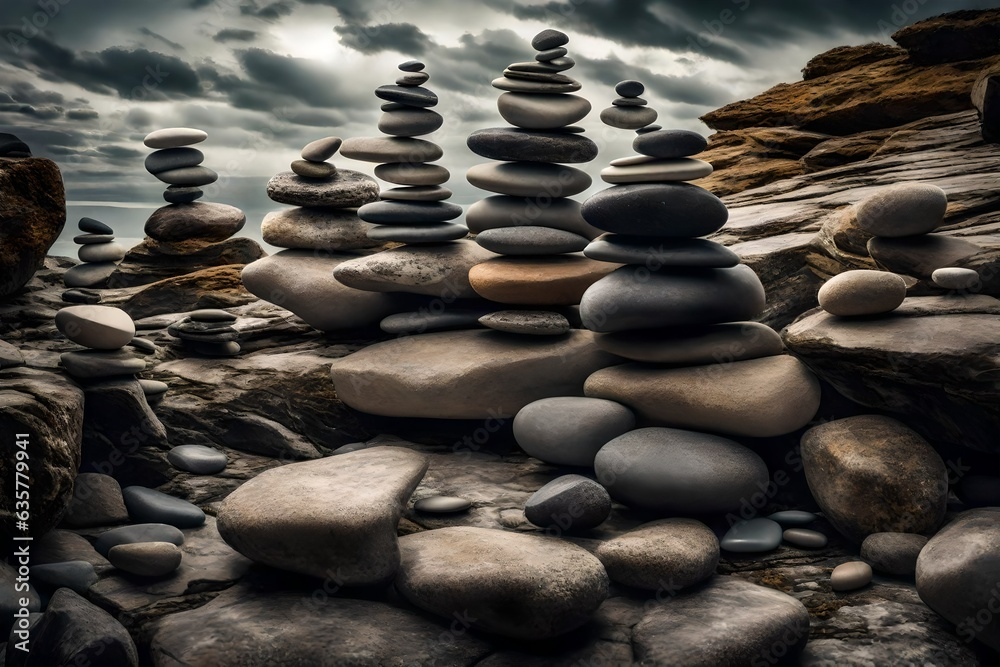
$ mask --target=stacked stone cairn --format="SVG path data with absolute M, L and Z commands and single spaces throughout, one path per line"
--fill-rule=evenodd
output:
M 209 136 L 204 131 L 191 128 L 165 128 L 150 133 L 143 139 L 146 147 L 157 149 L 146 157 L 145 167 L 148 172 L 167 185 L 162 197 L 169 204 L 154 211 L 143 226 L 147 238 L 126 254 L 124 259 L 108 280 L 108 287 L 128 287 L 147 284 L 164 278 L 182 275 L 211 266 L 247 263 L 264 255 L 263 250 L 251 239 L 230 239 L 245 225 L 246 217 L 240 209 L 225 204 L 198 202 L 204 195 L 203 187 L 218 180 L 218 173 L 202 165 L 204 154 L 192 145 L 202 142 Z
M 373 325 L 399 308 L 392 296 L 353 289 L 333 278 L 334 270 L 343 263 L 357 258 L 384 243 L 368 237 L 372 225 L 358 218 L 358 208 L 378 199 L 379 186 L 373 178 L 356 171 L 340 168 L 329 162 L 345 142 L 338 136 L 329 136 L 311 142 L 300 151 L 301 159 L 291 162 L 291 170 L 277 174 L 267 183 L 267 196 L 274 201 L 295 207 L 268 214 L 261 225 L 264 242 L 285 249 L 271 256 L 257 260 L 244 267 L 241 275 L 245 287 L 256 296 L 289 310 L 316 329 L 326 332 L 349 330 Z
M 64 282 L 68 288 L 98 288 L 106 286 L 108 279 L 117 266 L 117 262 L 123 259 L 126 253 L 125 248 L 115 241 L 113 229 L 104 223 L 89 217 L 82 217 L 78 223 L 79 229 L 84 233 L 74 238 L 74 242 L 80 246 L 78 253 L 81 264 L 71 268 L 64 274 Z M 89 302 L 96 302 L 100 300 L 100 294 L 88 290 L 70 290 L 69 298 L 64 297 L 66 301 Z
M 975 289 L 980 283 L 979 275 L 975 270 L 955 265 L 982 252 L 984 248 L 969 240 L 933 232 L 944 224 L 947 205 L 947 194 L 940 188 L 930 183 L 900 183 L 879 189 L 858 203 L 855 208 L 857 225 L 872 236 L 867 245 L 870 255 L 880 268 L 925 281 L 938 288 L 958 291 Z
M 729 437 L 768 437 L 790 433 L 806 425 L 819 407 L 820 384 L 798 359 L 784 354 L 781 338 L 769 327 L 748 320 L 761 314 L 765 305 L 765 292 L 755 273 L 730 250 L 703 237 L 719 230 L 729 218 L 725 205 L 712 193 L 687 182 L 711 174 L 712 165 L 692 157 L 707 147 L 704 137 L 691 131 L 648 128 L 656 113 L 633 101 L 644 91 L 640 82 L 624 81 L 616 87 L 619 103 L 601 114 L 607 124 L 638 131 L 632 147 L 640 154 L 614 161 L 600 176 L 613 185 L 584 201 L 581 214 L 590 225 L 608 232 L 585 247 L 584 254 L 592 260 L 625 265 L 588 287 L 579 307 L 584 326 L 597 333 L 597 346 L 629 361 L 593 372 L 584 383 L 585 397 L 550 397 L 527 405 L 515 416 L 514 435 L 528 454 L 554 464 L 595 467 L 596 477 L 612 498 L 635 509 L 671 516 L 723 516 L 769 483 L 767 466 L 756 453 Z M 548 498 L 541 516 L 537 516 L 537 498 L 529 500 L 525 515 L 539 526 L 568 516 L 597 517 L 598 498 L 591 479 L 568 480 L 566 476 L 551 483 L 574 488 L 573 494 L 561 489 L 557 503 Z M 720 544 L 731 551 L 765 551 L 777 547 L 784 533 L 778 521 L 762 518 L 736 523 Z M 710 561 L 714 537 L 707 527 L 657 524 L 640 527 L 661 535 L 690 541 L 700 534 Z M 563 530 L 592 527 L 590 520 L 564 525 Z M 682 584 L 687 586 L 709 575 L 712 567 Z M 639 585 L 617 575 L 609 564 L 611 577 L 629 585 Z
M 409 300 L 418 310 L 391 314 L 379 324 L 386 333 L 411 334 L 435 330 L 476 327 L 478 318 L 494 309 L 479 298 L 468 282 L 468 270 L 475 264 L 493 256 L 465 239 L 469 229 L 455 221 L 464 213 L 461 207 L 447 201 L 453 192 L 444 185 L 451 176 L 447 169 L 432 162 L 443 157 L 443 150 L 435 143 L 418 137 L 434 132 L 443 124 L 443 117 L 430 108 L 438 104 L 438 95 L 423 86 L 430 78 L 422 62 L 411 60 L 398 65 L 402 73 L 393 85 L 383 85 L 376 89 L 375 95 L 384 101 L 378 127 L 387 136 L 351 138 L 345 141 L 341 151 L 348 158 L 378 163 L 374 171 L 377 177 L 396 186 L 381 191 L 379 201 L 363 205 L 357 215 L 371 225 L 367 237 L 381 243 L 390 242 L 407 244 L 381 253 L 343 263 L 334 270 L 334 277 L 344 285 L 361 290 L 412 296 Z M 422 303 L 430 296 L 438 307 L 433 309 Z
M 492 85 L 503 91 L 496 103 L 501 116 L 514 127 L 498 127 L 476 131 L 467 139 L 469 148 L 482 157 L 500 161 L 480 164 L 468 169 L 467 180 L 477 187 L 497 194 L 475 203 L 468 211 L 467 222 L 479 245 L 502 256 L 475 266 L 470 272 L 471 285 L 482 297 L 521 308 L 495 312 L 481 319 L 482 325 L 505 331 L 528 334 L 560 335 L 571 327 L 565 308 L 577 304 L 585 288 L 612 268 L 578 255 L 598 232 L 581 218 L 579 203 L 569 198 L 589 188 L 592 179 L 585 172 L 565 164 L 589 162 L 597 156 L 597 147 L 576 124 L 592 109 L 589 101 L 572 93 L 582 86 L 564 73 L 576 64 L 567 54 L 568 36 L 552 29 L 537 34 L 530 44 L 538 51 L 533 61 L 512 63 Z
M 240 351 L 239 332 L 233 325 L 238 317 L 224 310 L 216 309 L 204 309 L 192 312 L 166 329 L 168 334 L 181 340 L 185 348 L 196 354 L 207 356 L 236 356 Z

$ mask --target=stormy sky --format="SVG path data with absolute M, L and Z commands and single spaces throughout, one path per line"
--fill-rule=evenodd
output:
M 531 36 L 550 26 L 570 34 L 569 52 L 579 64 L 567 73 L 580 81 L 595 110 L 582 124 L 601 148 L 601 155 L 586 169 L 595 175 L 612 158 L 630 153 L 631 132 L 603 127 L 596 116 L 614 98 L 613 85 L 626 77 L 642 80 L 662 125 L 710 132 L 696 117 L 726 103 L 754 95 L 779 82 L 796 81 L 809 57 L 838 45 L 885 41 L 898 26 L 955 9 L 993 7 L 1000 3 L 959 0 L 828 0 L 819 3 L 778 0 L 481 0 L 0 0 L 0 131 L 13 132 L 29 143 L 35 154 L 55 159 L 62 167 L 71 203 L 70 219 L 91 202 L 117 202 L 116 220 L 145 218 L 134 211 L 158 206 L 163 185 L 143 170 L 143 135 L 159 127 L 192 126 L 208 131 L 205 165 L 220 173 L 220 182 L 208 188 L 208 199 L 246 208 L 251 229 L 270 206 L 263 193 L 267 178 L 286 167 L 306 142 L 332 134 L 344 137 L 378 134 L 379 101 L 371 91 L 397 78 L 396 64 L 411 57 L 425 61 L 446 124 L 430 138 L 446 149 L 442 163 L 453 172 L 449 185 L 466 203 L 477 194 L 464 181 L 464 169 L 482 160 L 466 149 L 465 137 L 475 129 L 504 125 L 494 105 L 500 92 L 489 85 L 508 63 L 532 59 Z M 337 158 L 337 164 L 371 173 L 373 165 Z

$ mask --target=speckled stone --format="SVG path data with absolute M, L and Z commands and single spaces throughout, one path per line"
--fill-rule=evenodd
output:
M 881 532 L 868 535 L 862 543 L 859 556 L 875 570 L 887 574 L 901 576 L 912 576 L 915 572 L 919 554 L 929 539 L 921 534 L 907 533 Z
M 483 326 L 494 330 L 527 335 L 563 335 L 571 329 L 570 324 L 566 317 L 558 313 L 542 311 L 516 310 L 502 310 L 485 315 L 479 318 L 478 322 Z
M 863 587 L 867 585 L 871 582 L 873 574 L 872 569 L 867 563 L 860 561 L 850 561 L 852 562 L 843 563 L 835 567 L 831 573 L 830 582 L 832 591 L 841 592 L 855 590 Z
M 612 581 L 645 590 L 662 590 L 665 583 L 673 590 L 689 587 L 713 576 L 720 557 L 719 542 L 712 530 L 699 521 L 685 518 L 669 518 L 643 524 L 637 528 L 601 543 L 595 553 L 605 566 Z

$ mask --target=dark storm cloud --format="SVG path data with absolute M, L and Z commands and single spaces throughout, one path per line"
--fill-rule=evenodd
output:
M 433 45 L 432 40 L 416 26 L 408 23 L 390 23 L 378 25 L 366 25 L 350 24 L 334 27 L 334 31 L 343 45 L 363 53 L 378 53 L 384 51 L 394 51 L 405 54 L 422 55 Z
M 213 38 L 214 41 L 222 43 L 232 41 L 246 42 L 253 41 L 258 37 L 259 33 L 253 30 L 229 28 L 226 28 L 216 33 Z
M 301 4 L 327 6 L 336 10 L 343 21 L 347 23 L 353 23 L 358 24 L 371 22 L 372 14 L 371 10 L 374 4 L 371 0 L 298 0 Z M 375 13 L 378 14 L 389 14 L 385 10 Z M 402 5 L 406 3 L 400 1 L 395 4 Z
M 140 34 L 150 37 L 167 45 L 176 50 L 184 50 L 184 46 L 165 37 L 153 31 L 146 27 L 141 27 L 139 30 Z
M 42 36 L 37 36 L 22 49 L 23 54 L 22 67 L 34 66 L 42 78 L 49 81 L 73 83 L 93 92 L 107 94 L 115 93 L 121 98 L 164 99 L 180 96 L 197 96 L 202 94 L 199 77 L 188 63 L 176 57 L 140 48 L 111 47 L 98 52 L 73 52 Z
M 99 114 L 95 109 L 81 108 L 74 109 L 69 109 L 66 113 L 66 118 L 70 120 L 75 120 L 79 121 L 92 120 L 99 118 Z
M 34 118 L 40 120 L 49 120 L 61 117 L 64 111 L 62 107 L 38 107 L 26 104 L 10 103 L 0 103 L 0 114 L 17 114 Z
M 645 97 L 656 97 L 663 101 L 684 103 L 705 106 L 720 106 L 729 100 L 729 93 L 708 81 L 703 76 L 697 75 L 687 77 L 656 74 L 647 68 L 637 67 L 613 57 L 601 60 L 582 59 L 578 66 L 583 73 L 608 86 L 605 92 L 609 103 L 615 97 L 613 88 L 616 83 L 626 79 L 637 79 L 644 83 L 647 90 Z M 658 103 L 653 101 L 654 106 Z
M 13 81 L 0 82 L 0 101 L 8 102 L 17 102 L 31 105 L 46 104 L 61 105 L 65 103 L 65 98 L 60 92 L 41 90 L 30 82 L 13 80 Z
M 973 1 L 948 3 L 913 0 L 909 2 L 872 2 L 868 0 L 826 0 L 822 2 L 761 2 L 757 0 L 638 0 L 626 3 L 612 0 L 582 0 L 535 2 L 500 0 L 484 0 L 486 5 L 520 19 L 548 22 L 557 27 L 608 38 L 620 43 L 691 51 L 743 65 L 749 64 L 747 52 L 740 45 L 766 45 L 811 36 L 829 36 L 848 31 L 886 40 L 898 27 L 933 15 L 966 7 L 982 7 L 995 4 Z
M 248 2 L 240 6 L 240 13 L 245 16 L 250 16 L 267 21 L 275 21 L 292 13 L 293 7 L 291 3 L 284 0 L 280 0 L 267 4 L 259 5 L 255 2 Z

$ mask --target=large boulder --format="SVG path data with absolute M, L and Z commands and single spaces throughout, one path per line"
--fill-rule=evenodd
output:
M 119 305 L 135 319 L 161 314 L 186 312 L 199 309 L 235 307 L 256 301 L 256 297 L 244 288 L 241 275 L 244 264 L 237 264 L 205 268 L 171 278 L 166 278 L 147 285 L 140 290 L 121 290 L 127 294 Z
M 247 238 L 233 238 L 214 243 L 201 239 L 190 239 L 171 242 L 160 241 L 146 237 L 142 242 L 130 249 L 108 280 L 108 288 L 130 287 L 149 284 L 165 279 L 192 273 L 211 267 L 231 265 L 246 265 L 268 255 L 255 240 Z
M 580 396 L 584 381 L 592 372 L 616 362 L 617 357 L 597 349 L 591 331 L 575 330 L 562 336 L 514 336 L 500 332 L 470 330 L 434 333 L 400 338 L 376 344 L 333 362 L 331 373 L 339 398 L 350 407 L 372 414 L 396 417 L 427 417 L 447 419 L 511 418 L 529 402 L 553 396 Z
M 24 286 L 41 266 L 48 251 L 63 229 L 66 218 L 65 193 L 61 175 L 56 163 L 44 158 L 0 158 L 0 278 L 0 298 L 12 294 Z
M 426 456 L 401 447 L 375 447 L 322 459 L 285 465 L 264 472 L 244 484 L 225 499 L 218 511 L 218 532 L 230 546 L 255 562 L 318 577 L 334 578 L 339 585 L 361 585 L 385 583 L 394 575 L 399 564 L 396 527 L 406 503 L 426 471 L 428 464 Z
M 876 415 L 863 415 L 828 422 L 812 428 L 803 435 L 801 446 L 802 465 L 812 494 L 831 524 L 847 537 L 859 543 L 871 534 L 882 532 L 930 533 L 937 529 L 944 517 L 948 493 L 947 471 L 941 458 L 933 448 L 916 433 L 895 419 Z
M 997 599 L 1000 594 L 1000 561 L 996 558 L 1000 549 L 1000 508 L 984 508 L 962 512 L 932 538 L 920 551 L 916 565 L 916 587 L 921 599 L 934 610 L 956 626 L 958 635 L 966 641 L 977 639 L 1000 652 L 1000 617 Z
M 400 539 L 402 562 L 395 584 L 401 594 L 415 605 L 449 619 L 459 614 L 474 626 L 493 633 L 521 639 L 536 639 L 556 636 L 575 629 L 587 621 L 608 595 L 608 577 L 601 562 L 582 548 L 561 540 L 499 530 L 463 526 L 449 527 L 407 535 Z
M 14 642 L 7 644 L 6 665 L 13 667 L 40 667 L 52 665 L 91 665 L 95 667 L 137 667 L 138 655 L 135 644 L 125 627 L 107 612 L 86 600 L 68 588 L 60 588 L 53 594 L 44 614 L 32 629 L 28 653 L 18 650 Z
M 22 486 L 17 488 L 15 476 L 18 461 L 26 461 L 30 477 L 30 534 L 40 536 L 55 526 L 66 511 L 73 494 L 74 479 L 81 462 L 81 447 L 84 418 L 84 393 L 63 376 L 29 368 L 11 368 L 0 371 L 0 430 L 8 440 L 4 445 L 6 454 L 0 458 L 0 518 L 3 535 L 14 534 L 16 492 L 29 482 L 28 478 L 21 478 Z

